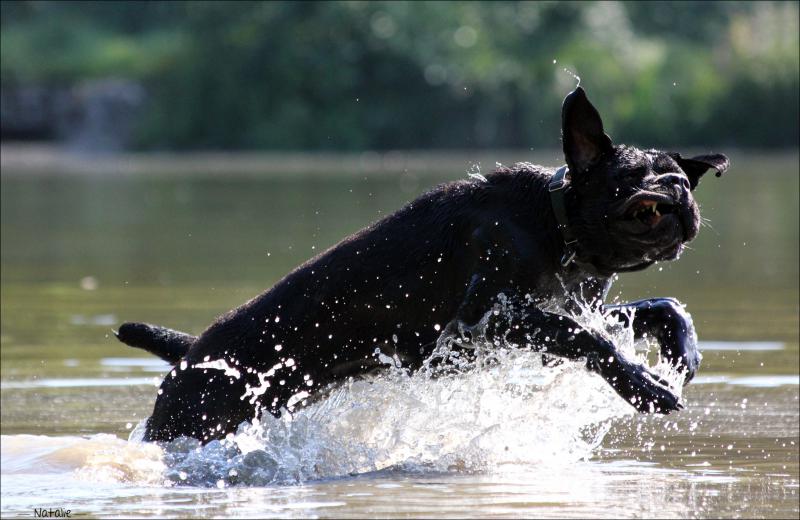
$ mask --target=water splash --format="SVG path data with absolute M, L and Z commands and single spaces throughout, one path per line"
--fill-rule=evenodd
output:
M 268 414 L 251 424 L 242 424 L 236 433 L 203 446 L 194 439 L 180 438 L 155 451 L 136 450 L 138 468 L 149 468 L 152 472 L 122 471 L 119 446 L 106 457 L 91 458 L 81 472 L 90 478 L 119 478 L 176 485 L 213 486 L 257 486 L 293 483 L 380 471 L 433 472 L 489 472 L 515 464 L 559 466 L 591 457 L 613 424 L 611 420 L 635 413 L 600 377 L 585 370 L 582 363 L 564 362 L 555 367 L 543 366 L 541 354 L 501 343 L 489 344 L 478 338 L 468 350 L 457 336 L 443 335 L 428 363 L 414 374 L 392 362 L 377 378 L 350 381 L 331 391 L 327 397 L 277 419 Z M 642 359 L 630 328 L 587 306 L 578 318 L 582 324 L 609 335 L 625 355 Z M 485 316 L 513 311 L 512 305 L 501 298 L 501 304 Z M 679 376 L 662 367 L 658 372 L 677 384 Z M 141 440 L 143 423 L 131 435 L 131 441 Z
M 476 179 L 482 182 L 488 182 L 485 176 L 481 174 L 480 169 L 480 163 L 474 163 L 470 165 L 467 171 L 468 178 Z
M 563 67 L 563 71 L 573 77 L 577 82 L 575 88 L 579 87 L 580 86 L 581 78 L 575 73 L 565 67 L 564 69 Z

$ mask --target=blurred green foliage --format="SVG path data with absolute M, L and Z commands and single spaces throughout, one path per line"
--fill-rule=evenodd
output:
M 148 96 L 138 124 L 136 146 L 151 149 L 332 149 L 349 150 L 403 148 L 558 147 L 559 102 L 576 82 L 563 68 L 575 72 L 603 115 L 609 132 L 616 140 L 661 145 L 734 145 L 763 147 L 798 146 L 798 2 L 635 2 L 619 3 L 533 2 L 3 2 L 2 7 L 2 84 L 64 85 L 102 77 L 132 78 L 145 84 Z

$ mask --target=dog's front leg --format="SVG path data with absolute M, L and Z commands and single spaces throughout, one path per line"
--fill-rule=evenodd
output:
M 595 331 L 588 330 L 569 317 L 533 308 L 523 314 L 491 313 L 485 323 L 481 320 L 492 307 L 501 291 L 513 299 L 522 256 L 511 237 L 514 231 L 498 226 L 478 228 L 472 236 L 473 250 L 475 254 L 475 267 L 456 316 L 443 333 L 460 336 L 468 343 L 482 335 L 491 343 L 504 341 L 518 345 L 527 345 L 548 354 L 573 360 L 586 359 L 588 368 L 602 376 L 617 393 L 641 412 L 667 413 L 682 408 L 678 397 L 667 387 L 667 383 L 642 365 L 628 360 L 618 351 L 611 341 Z
M 688 383 L 695 375 L 701 361 L 702 357 L 697 348 L 697 337 L 691 317 L 677 300 L 670 298 L 654 298 L 616 305 L 606 305 L 603 309 L 610 310 L 622 323 L 628 323 L 631 315 L 633 316 L 633 330 L 636 338 L 651 337 L 659 341 L 661 357 L 677 368 L 685 372 L 684 384 Z
M 532 308 L 523 316 L 492 315 L 483 332 L 489 342 L 506 342 L 517 345 L 526 345 L 549 354 L 573 360 L 586 359 L 588 369 L 597 373 L 622 397 L 642 413 L 666 413 L 683 408 L 678 397 L 668 387 L 668 383 L 642 365 L 626 358 L 613 344 L 610 340 L 598 332 L 585 328 L 569 317 Z
M 491 343 L 506 342 L 515 345 L 526 345 L 550 355 L 575 360 L 586 359 L 588 369 L 597 373 L 622 397 L 642 413 L 666 413 L 683 408 L 677 396 L 668 388 L 667 382 L 651 372 L 643 365 L 630 361 L 621 354 L 609 339 L 594 331 L 585 328 L 569 317 L 531 308 L 524 315 L 500 313 L 488 315 L 488 320 L 468 326 L 463 320 L 452 320 L 449 333 L 460 336 L 467 344 L 480 337 Z M 472 294 L 477 295 L 483 291 L 482 286 L 488 280 L 483 277 L 473 277 L 476 282 Z
M 678 398 L 668 387 L 668 383 L 642 365 L 629 360 L 620 353 L 609 339 L 598 333 L 585 328 L 571 318 L 533 308 L 523 316 L 500 313 L 488 315 L 488 321 L 469 325 L 460 320 L 453 320 L 445 333 L 460 337 L 467 345 L 477 338 L 484 338 L 491 343 L 507 342 L 513 345 L 526 345 L 549 355 L 575 360 L 586 359 L 588 369 L 597 373 L 622 397 L 642 413 L 666 413 L 683 408 Z

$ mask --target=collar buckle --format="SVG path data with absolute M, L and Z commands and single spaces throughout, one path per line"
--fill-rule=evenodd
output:
M 548 185 L 548 191 L 552 193 L 553 192 L 561 190 L 568 186 L 568 182 L 563 178 L 551 181 Z
M 564 167 L 559 168 L 553 176 L 548 184 L 548 191 L 552 193 L 552 192 L 559 191 L 567 187 L 569 183 L 566 178 L 566 174 L 568 170 L 566 166 L 562 166 Z

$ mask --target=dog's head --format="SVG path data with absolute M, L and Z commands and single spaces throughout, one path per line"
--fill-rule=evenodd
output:
M 614 145 L 603 129 L 603 123 L 597 111 L 587 98 L 582 88 L 578 87 L 565 98 L 562 113 L 563 148 L 569 171 L 571 190 L 569 209 L 570 224 L 578 239 L 578 260 L 591 265 L 601 274 L 644 269 L 656 261 L 676 259 L 683 250 L 684 244 L 695 238 L 699 230 L 700 214 L 692 193 L 704 173 L 713 167 L 719 176 L 727 170 L 729 162 L 725 155 L 715 154 L 684 158 L 680 154 L 653 150 L 643 150 L 623 145 Z

